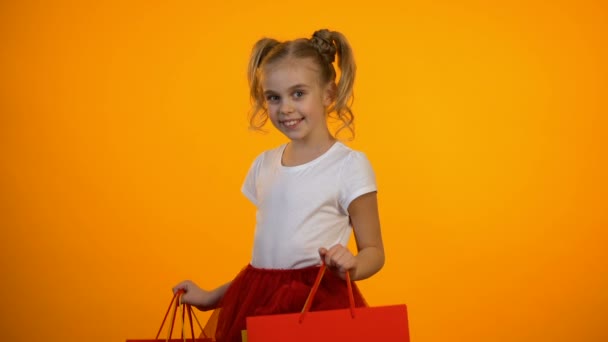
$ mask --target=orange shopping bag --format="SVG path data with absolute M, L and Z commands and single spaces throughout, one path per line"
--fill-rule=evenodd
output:
M 326 268 L 324 263 L 320 269 L 312 289 L 301 313 L 254 316 L 247 318 L 246 332 L 244 332 L 249 342 L 306 342 L 367 341 L 396 341 L 409 342 L 409 333 L 407 309 L 405 304 L 388 306 L 355 308 L 351 282 L 347 271 L 347 281 L 350 303 L 350 309 L 342 309 L 310 312 L 311 305 Z
M 204 336 L 204 332 L 200 323 L 194 314 L 193 310 L 189 304 L 182 305 L 181 316 L 181 339 L 172 339 L 172 334 L 176 316 L 179 314 L 178 310 L 181 300 L 181 296 L 184 292 L 183 290 L 179 290 L 174 296 L 164 317 L 155 339 L 127 339 L 126 342 L 157 342 L 162 341 L 169 342 L 176 342 L 180 341 L 183 342 L 190 341 L 203 342 L 214 341 L 210 338 L 204 337 L 195 338 L 193 323 L 193 316 L 196 321 Z M 166 338 L 162 339 L 158 339 L 168 316 L 173 307 L 170 327 L 169 325 Z M 187 312 L 190 328 L 190 334 L 191 338 L 186 338 L 185 326 L 186 316 L 186 312 Z

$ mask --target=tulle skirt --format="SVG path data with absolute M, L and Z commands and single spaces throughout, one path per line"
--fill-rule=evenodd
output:
M 261 269 L 248 265 L 237 275 L 225 293 L 218 309 L 213 312 L 205 328 L 205 334 L 219 342 L 241 342 L 241 331 L 246 329 L 246 317 L 250 316 L 300 312 L 303 307 L 318 273 L 320 267 L 316 266 L 299 269 L 280 270 L 272 269 Z M 325 274 L 311 306 L 311 311 L 349 308 L 349 302 L 346 282 L 334 273 L 328 270 Z M 353 283 L 355 306 L 359 307 L 367 305 L 356 285 Z

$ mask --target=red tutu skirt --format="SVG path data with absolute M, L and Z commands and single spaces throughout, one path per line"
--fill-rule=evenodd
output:
M 248 265 L 237 275 L 225 293 L 220 303 L 220 307 L 213 312 L 205 328 L 205 334 L 219 342 L 241 342 L 241 331 L 246 329 L 246 317 L 251 316 L 301 312 L 319 271 L 318 266 L 289 270 L 261 269 Z M 311 307 L 311 311 L 349 308 L 349 301 L 346 282 L 334 273 L 328 270 L 324 275 Z M 356 285 L 353 283 L 355 306 L 359 307 L 367 305 Z

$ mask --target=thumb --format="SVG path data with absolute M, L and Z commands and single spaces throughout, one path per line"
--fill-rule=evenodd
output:
M 319 255 L 322 257 L 324 257 L 327 253 L 327 249 L 322 247 L 317 251 L 319 251 Z

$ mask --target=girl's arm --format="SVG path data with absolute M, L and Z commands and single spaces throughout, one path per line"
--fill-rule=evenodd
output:
M 356 241 L 358 253 L 355 257 L 356 261 L 355 266 L 350 272 L 352 280 L 359 280 L 368 278 L 375 274 L 383 267 L 385 260 L 384 248 L 381 233 L 376 192 L 372 192 L 363 195 L 352 201 L 348 209 Z
M 385 258 L 383 244 L 381 235 L 376 192 L 372 192 L 361 196 L 351 202 L 348 209 L 356 240 L 358 253 L 356 256 L 345 246 L 339 244 L 335 245 L 328 249 L 322 247 L 319 250 L 320 257 L 325 259 L 325 263 L 331 268 L 338 272 L 339 276 L 345 280 L 347 270 L 352 280 L 361 280 L 370 277 L 379 271 L 383 267 Z

